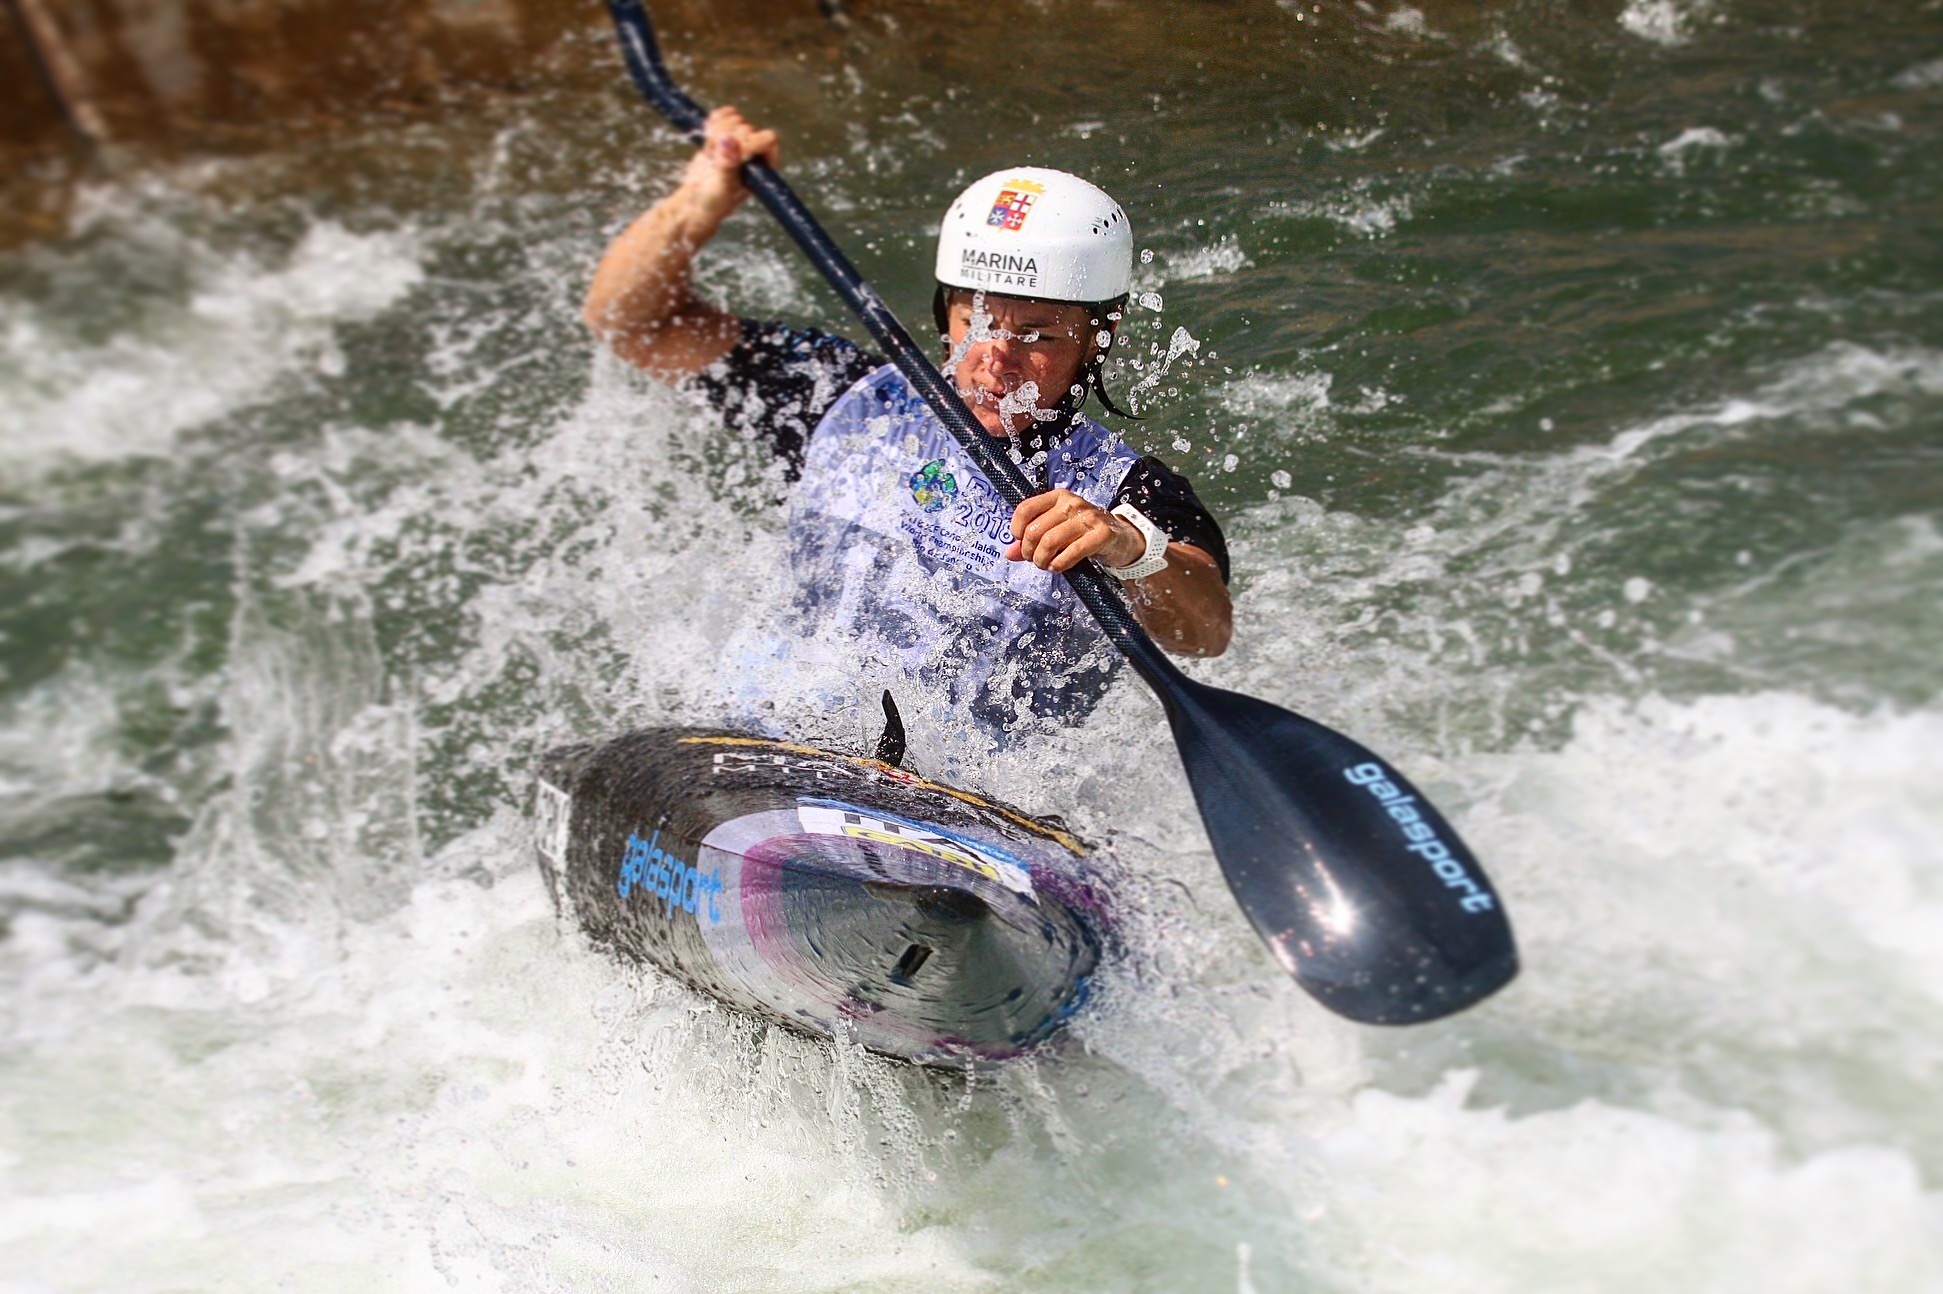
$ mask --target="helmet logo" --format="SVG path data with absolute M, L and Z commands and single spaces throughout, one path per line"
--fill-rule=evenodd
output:
M 987 225 L 1015 232 L 1021 229 L 1039 195 L 1044 193 L 1044 186 L 1033 182 L 1013 179 L 1001 190 L 987 218 Z
M 1036 257 L 966 248 L 961 252 L 959 269 L 962 280 L 989 288 L 1037 288 L 1039 284 L 1039 268 Z

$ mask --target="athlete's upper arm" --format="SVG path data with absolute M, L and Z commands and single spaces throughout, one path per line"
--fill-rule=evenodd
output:
M 743 321 L 733 314 L 697 300 L 654 328 L 637 330 L 618 328 L 602 333 L 602 338 L 617 356 L 663 381 L 676 382 L 695 376 L 727 355 L 742 337 Z

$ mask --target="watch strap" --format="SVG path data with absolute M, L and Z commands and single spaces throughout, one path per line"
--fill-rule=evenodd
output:
M 1111 509 L 1111 514 L 1126 518 L 1142 535 L 1146 544 L 1142 556 L 1132 564 L 1122 567 L 1113 567 L 1101 562 L 1101 568 L 1108 574 L 1123 581 L 1141 579 L 1159 572 L 1167 567 L 1166 549 L 1170 538 L 1165 532 L 1130 503 L 1122 503 Z

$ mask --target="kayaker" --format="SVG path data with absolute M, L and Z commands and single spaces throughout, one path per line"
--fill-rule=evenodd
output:
M 1058 574 L 1091 557 L 1120 579 L 1136 616 L 1162 646 L 1180 655 L 1219 656 L 1231 638 L 1228 553 L 1220 528 L 1183 477 L 1080 412 L 1092 394 L 1113 410 L 1100 375 L 1131 286 L 1132 238 L 1125 214 L 1104 192 L 1078 177 L 1034 167 L 999 171 L 969 186 L 946 214 L 938 245 L 934 314 L 943 341 L 942 364 L 987 435 L 1008 449 L 1043 490 L 1011 510 L 891 364 L 849 341 L 820 331 L 742 318 L 694 295 L 692 258 L 748 196 L 738 168 L 753 157 L 779 162 L 778 137 L 725 106 L 709 115 L 705 140 L 676 189 L 615 238 L 598 267 L 584 307 L 587 326 L 622 359 L 699 395 L 733 427 L 767 442 L 786 463 L 791 554 L 803 624 L 839 624 L 860 661 L 891 664 L 940 692 L 990 733 L 1010 733 L 1029 713 L 1068 722 L 1092 707 L 1120 663 Z

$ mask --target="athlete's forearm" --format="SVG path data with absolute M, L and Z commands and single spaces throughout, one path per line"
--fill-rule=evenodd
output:
M 1168 566 L 1152 576 L 1130 582 L 1128 600 L 1136 618 L 1158 644 L 1173 654 L 1206 657 L 1219 656 L 1227 649 L 1232 635 L 1232 604 L 1214 559 L 1201 549 L 1178 543 L 1168 544 Z
M 1231 604 L 1217 564 L 1210 554 L 1192 545 L 1172 541 L 1166 546 L 1168 565 L 1157 573 L 1128 583 L 1125 590 L 1138 621 L 1166 650 L 1179 655 L 1216 656 L 1225 651 L 1233 630 Z M 1029 561 L 1045 570 L 1063 573 L 1089 557 L 1108 567 L 1134 565 L 1145 551 L 1146 537 L 1127 519 L 1113 514 L 1068 489 L 1059 488 L 1026 498 L 1014 511 L 1011 528 L 1016 538 L 1004 552 L 1008 560 Z
M 646 212 L 615 239 L 603 257 L 588 291 L 583 317 L 593 333 L 623 357 L 671 376 L 705 367 L 685 362 L 698 348 L 694 343 L 720 336 L 724 352 L 734 339 L 734 319 L 728 313 L 695 298 L 692 288 L 692 266 L 697 251 L 716 233 L 725 215 L 700 200 L 687 184 Z
M 731 314 L 694 296 L 691 279 L 694 256 L 749 194 L 740 177 L 741 164 L 759 156 L 775 166 L 779 157 L 775 133 L 756 129 L 732 105 L 715 109 L 706 122 L 706 141 L 687 166 L 679 188 L 638 219 L 611 244 L 596 271 L 582 314 L 589 328 L 618 355 L 670 380 L 697 372 L 728 352 L 739 334 L 739 321 Z

